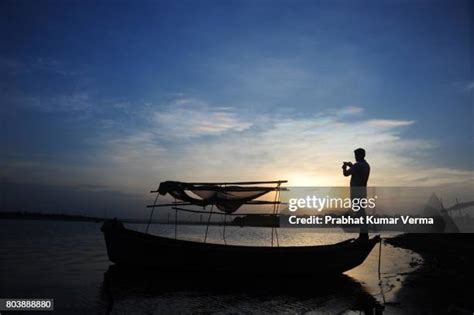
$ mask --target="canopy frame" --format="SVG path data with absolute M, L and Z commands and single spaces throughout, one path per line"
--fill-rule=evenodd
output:
M 235 182 L 219 182 L 215 183 L 205 182 L 190 183 L 178 182 L 162 182 L 158 188 L 149 192 L 157 194 L 153 204 L 145 206 L 152 209 L 150 215 L 146 229 L 146 234 L 148 232 L 155 208 L 162 207 L 171 207 L 175 212 L 175 239 L 177 239 L 178 219 L 178 211 L 194 213 L 208 214 L 204 243 L 206 243 L 210 223 L 212 214 L 224 215 L 223 239 L 226 244 L 225 229 L 227 215 L 236 216 L 268 215 L 275 219 L 279 216 L 280 196 L 281 191 L 289 190 L 281 185 L 288 182 L 287 180 L 278 180 L 276 181 L 257 181 Z M 242 205 L 273 205 L 272 213 L 235 213 Z M 202 199 L 198 199 L 191 196 L 187 195 L 186 191 L 203 191 L 204 195 L 208 192 L 216 192 L 206 199 L 197 193 Z M 277 226 L 272 223 L 271 228 L 271 245 L 279 245 Z M 176 199 L 171 203 L 157 204 L 158 196 L 169 194 Z M 275 192 L 274 200 L 254 200 L 270 192 Z M 212 207 L 210 211 L 182 208 L 182 206 L 198 206 L 204 209 L 208 206 Z M 232 193 L 244 193 L 240 198 L 236 195 L 232 195 Z M 227 195 L 231 195 L 229 199 L 225 199 Z M 260 186 L 273 184 L 275 186 Z M 245 194 L 255 192 L 247 196 Z M 217 209 L 223 212 L 214 211 Z

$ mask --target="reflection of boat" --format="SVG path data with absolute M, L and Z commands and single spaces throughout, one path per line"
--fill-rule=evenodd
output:
M 208 270 L 250 273 L 273 273 L 284 274 L 309 273 L 325 275 L 338 274 L 358 266 L 363 262 L 380 238 L 377 236 L 370 240 L 354 239 L 330 245 L 312 246 L 297 246 L 283 247 L 278 245 L 273 247 L 228 245 L 197 242 L 162 237 L 127 229 L 117 220 L 105 222 L 102 228 L 105 237 L 109 259 L 116 264 L 135 268 L 142 267 L 164 270 L 189 271 L 204 271 Z M 252 200 L 274 190 L 277 197 L 281 189 L 280 185 L 282 181 L 278 181 L 276 187 L 247 186 L 238 186 L 234 183 L 230 186 L 219 184 L 195 184 L 172 182 L 166 182 L 161 184 L 157 192 L 163 195 L 167 193 L 185 202 L 179 204 L 179 208 L 173 203 L 173 209 L 178 210 L 198 212 L 202 211 L 180 208 L 184 205 L 195 205 L 204 206 L 211 205 L 208 223 L 214 206 L 229 216 L 244 204 L 268 204 L 276 206 L 279 202 L 276 196 L 274 201 L 258 201 Z M 193 198 L 185 190 L 189 190 L 202 199 Z M 277 238 L 277 232 L 272 232 L 272 246 L 274 234 Z M 278 215 L 275 207 L 272 215 Z M 255 184 L 266 184 L 270 182 L 261 182 Z M 155 203 L 152 208 L 159 206 Z M 242 185 L 249 183 L 238 183 Z
M 314 285 L 320 281 L 320 276 L 300 276 L 276 277 L 272 274 L 255 276 L 251 275 L 227 273 L 224 277 L 221 273 L 203 273 L 165 272 L 122 268 L 112 264 L 104 274 L 104 279 L 102 287 L 102 296 L 110 311 L 117 310 L 126 314 L 129 306 L 131 313 L 146 313 L 153 304 L 153 313 L 189 313 L 189 304 L 193 304 L 193 313 L 306 313 L 312 310 L 318 313 L 342 313 L 342 310 L 361 310 L 368 314 L 380 314 L 375 311 L 383 308 L 373 296 L 369 294 L 368 289 L 358 281 L 346 275 L 341 275 L 333 277 L 322 285 Z M 138 300 L 144 300 L 148 303 L 137 303 Z M 273 303 L 278 296 L 279 303 Z M 144 306 L 143 312 L 139 307 Z

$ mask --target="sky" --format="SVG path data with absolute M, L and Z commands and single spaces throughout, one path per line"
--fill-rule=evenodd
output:
M 199 181 L 219 181 L 287 179 L 292 186 L 345 186 L 349 180 L 341 175 L 341 162 L 353 159 L 353 149 L 364 147 L 372 170 L 369 186 L 391 186 L 462 185 L 474 189 L 473 151 L 474 143 L 473 114 L 473 4 L 467 1 L 189 1 L 0 1 L 0 101 L 1 141 L 0 174 L 3 183 L 18 184 L 59 190 L 70 189 L 77 194 L 102 192 L 133 196 L 144 195 L 164 180 Z

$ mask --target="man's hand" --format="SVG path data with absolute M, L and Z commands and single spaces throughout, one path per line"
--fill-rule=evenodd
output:
M 347 176 L 351 175 L 352 172 L 351 172 L 353 164 L 350 162 L 343 162 L 342 168 L 343 172 L 344 177 L 345 176 Z
M 352 162 L 343 162 L 342 169 L 346 169 L 347 167 L 351 167 L 353 166 Z

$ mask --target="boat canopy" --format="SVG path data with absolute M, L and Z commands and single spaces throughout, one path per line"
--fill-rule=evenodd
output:
M 242 205 L 247 203 L 272 191 L 281 190 L 280 184 L 287 181 L 263 182 L 220 183 L 189 183 L 174 181 L 166 181 L 161 183 L 157 191 L 161 195 L 169 194 L 176 199 L 189 203 L 192 205 L 203 206 L 214 205 L 220 210 L 229 214 L 234 212 L 239 209 Z M 270 184 L 268 183 L 276 184 L 276 186 L 267 187 L 259 186 L 243 186 L 241 185 L 264 184 Z M 188 193 L 192 192 L 197 198 Z

